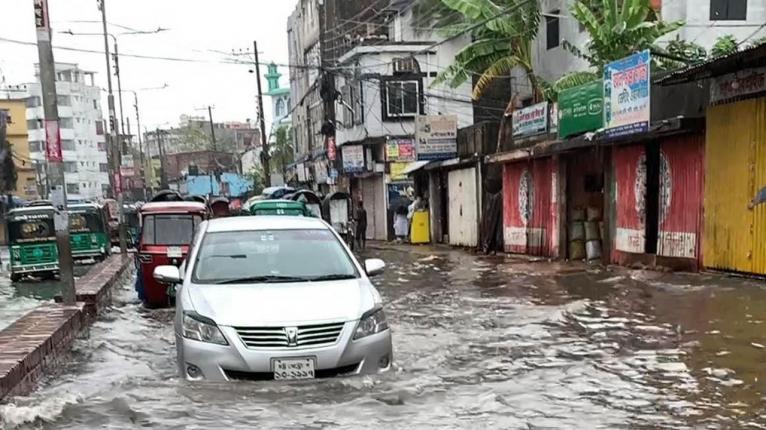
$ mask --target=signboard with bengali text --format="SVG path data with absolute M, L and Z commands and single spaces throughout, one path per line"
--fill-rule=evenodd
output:
M 651 57 L 648 49 L 620 60 L 607 64 L 604 68 L 604 125 L 608 137 L 616 137 L 648 131 L 651 118 L 651 106 L 650 102 L 651 84 Z
M 600 80 L 579 86 L 561 91 L 559 95 L 559 127 L 558 134 L 560 138 L 564 138 L 586 132 L 600 129 L 603 125 L 603 84 Z
M 358 173 L 366 171 L 364 152 L 364 147 L 361 145 L 347 145 L 342 147 L 343 171 L 351 173 Z
M 453 158 L 457 156 L 457 137 L 458 119 L 456 115 L 439 115 L 437 116 L 418 116 L 416 119 L 416 152 L 418 160 L 440 160 Z
M 518 137 L 533 136 L 547 132 L 548 128 L 548 102 L 544 102 L 516 110 L 513 113 L 512 119 L 513 125 L 513 137 Z
M 409 162 L 416 161 L 415 146 L 413 139 L 389 139 L 386 144 L 386 160 L 392 162 Z

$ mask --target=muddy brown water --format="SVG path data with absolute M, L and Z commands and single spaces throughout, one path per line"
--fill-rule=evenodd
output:
M 80 429 L 90 428 L 119 429 L 138 427 L 173 429 L 252 428 L 275 429 L 458 429 L 627 429 L 766 428 L 766 287 L 760 282 L 709 275 L 664 274 L 620 269 L 574 271 L 566 264 L 525 262 L 503 257 L 478 257 L 463 252 L 400 248 L 370 249 L 364 255 L 383 258 L 389 264 L 386 273 L 375 281 L 387 302 L 387 313 L 394 336 L 396 369 L 388 374 L 297 383 L 190 384 L 177 378 L 170 311 L 144 311 L 137 302 L 129 284 L 116 293 L 114 309 L 91 329 L 89 338 L 78 341 L 67 368 L 32 395 L 0 406 L 0 420 L 5 428 Z

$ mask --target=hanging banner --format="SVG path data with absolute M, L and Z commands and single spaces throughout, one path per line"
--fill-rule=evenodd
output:
M 603 84 L 601 80 L 597 81 L 561 91 L 559 95 L 559 117 L 560 117 L 558 134 L 561 139 L 574 135 L 590 131 L 594 131 L 603 127 Z
M 404 172 L 409 163 L 403 162 L 391 162 L 390 165 L 390 181 L 400 181 L 407 180 L 407 174 Z
M 333 161 L 335 161 L 337 157 L 337 151 L 335 137 L 331 137 L 333 136 L 327 138 L 327 154 L 328 160 Z
M 458 119 L 456 115 L 440 115 L 438 116 L 420 116 L 416 117 L 416 151 L 418 160 L 438 160 L 454 158 L 457 154 L 457 135 Z
M 711 88 L 711 103 L 717 103 L 728 100 L 745 96 L 766 92 L 766 67 L 760 67 L 729 74 L 718 77 L 712 80 Z
M 48 162 L 63 162 L 59 125 L 58 120 L 45 120 L 46 140 L 46 157 Z
M 389 139 L 386 144 L 386 160 L 392 162 L 410 162 L 416 160 L 414 139 Z
M 608 137 L 615 137 L 648 131 L 651 118 L 650 94 L 651 58 L 649 49 L 620 60 L 607 64 L 604 69 L 604 124 Z
M 513 137 L 518 137 L 533 136 L 547 132 L 548 128 L 548 103 L 544 102 L 520 109 L 515 110 L 512 117 L 513 127 Z
M 362 145 L 348 145 L 342 147 L 343 169 L 345 172 L 354 173 L 358 173 L 366 171 L 365 163 L 364 148 Z

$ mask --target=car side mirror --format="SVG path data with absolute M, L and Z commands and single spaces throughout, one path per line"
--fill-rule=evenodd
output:
M 365 270 L 368 276 L 376 276 L 383 273 L 385 268 L 385 262 L 380 259 L 366 259 L 365 262 Z
M 170 265 L 160 266 L 156 267 L 153 273 L 154 279 L 160 283 L 168 285 L 172 285 L 180 283 L 182 281 L 179 270 L 177 267 Z

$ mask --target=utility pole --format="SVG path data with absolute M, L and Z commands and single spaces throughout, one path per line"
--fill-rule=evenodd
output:
M 168 189 L 168 183 L 166 173 L 165 164 L 165 160 L 164 147 L 162 139 L 162 132 L 158 127 L 156 131 L 156 135 L 158 146 L 158 150 L 160 161 L 160 189 L 164 190 Z
M 51 182 L 50 199 L 54 207 L 54 225 L 59 257 L 59 267 L 63 300 L 65 304 L 74 304 L 76 300 L 76 294 L 73 270 L 73 261 L 71 251 L 66 193 L 66 184 L 63 166 L 63 160 L 59 127 L 59 118 L 57 100 L 55 63 L 52 49 L 51 32 L 47 0 L 33 0 L 36 25 L 40 75 L 43 96 L 44 118 L 44 125 L 46 133 L 46 156 L 48 163 L 48 177 Z
M 212 149 L 214 152 L 217 151 L 217 146 L 215 132 L 214 124 L 212 114 L 212 106 L 208 106 L 209 121 L 212 143 Z
M 254 49 L 255 69 L 256 81 L 257 81 L 259 117 L 260 129 L 262 144 L 261 160 L 264 173 L 264 183 L 265 187 L 271 187 L 270 156 L 270 152 L 268 138 L 266 135 L 265 120 L 260 70 L 258 46 L 257 41 L 253 40 Z
M 121 78 L 119 62 L 118 47 L 117 39 L 113 35 L 114 45 L 114 59 L 115 75 L 117 79 L 118 91 L 118 98 L 120 113 L 120 129 L 125 133 L 126 128 L 124 118 L 124 113 L 122 95 Z M 120 136 L 120 151 L 122 151 L 124 142 L 124 136 Z
M 143 185 L 143 195 L 145 201 L 147 198 L 147 189 L 145 176 L 145 158 L 142 137 L 140 118 L 138 99 L 136 91 L 133 91 L 134 97 L 134 106 L 136 114 L 138 141 L 139 150 L 140 166 L 139 173 L 142 179 Z
M 104 39 L 108 89 L 108 104 L 111 140 L 110 145 L 112 149 L 112 161 L 115 193 L 117 198 L 118 205 L 119 223 L 119 234 L 120 250 L 123 259 L 127 259 L 127 234 L 124 216 L 124 200 L 122 188 L 122 179 L 120 171 L 122 150 L 119 136 L 119 127 L 116 119 L 114 98 L 112 85 L 109 47 L 105 0 L 98 0 L 102 15 L 102 20 Z

